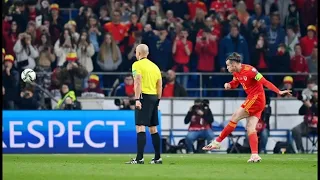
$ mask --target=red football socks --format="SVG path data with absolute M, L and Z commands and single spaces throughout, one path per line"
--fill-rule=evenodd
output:
M 217 143 L 218 142 L 221 142 L 235 129 L 237 125 L 238 124 L 232 121 L 231 120 L 228 124 L 223 130 L 220 134 L 218 138 L 216 138 Z
M 248 134 L 250 147 L 251 151 L 251 154 L 258 154 L 258 137 L 256 132 L 255 132 Z

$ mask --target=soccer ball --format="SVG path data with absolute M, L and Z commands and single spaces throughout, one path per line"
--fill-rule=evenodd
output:
M 34 81 L 35 79 L 36 81 L 36 73 L 31 69 L 25 69 L 21 74 L 21 80 L 22 78 L 23 82 L 28 83 L 30 83 Z

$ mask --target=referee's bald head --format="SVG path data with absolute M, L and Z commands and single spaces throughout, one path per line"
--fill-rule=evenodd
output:
M 145 44 L 139 44 L 136 48 L 136 57 L 139 61 L 140 58 L 145 58 L 147 57 L 149 53 L 149 49 L 147 45 Z

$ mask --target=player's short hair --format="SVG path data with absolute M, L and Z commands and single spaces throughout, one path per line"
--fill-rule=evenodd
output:
M 241 55 L 235 52 L 234 52 L 228 56 L 226 60 L 227 61 L 228 60 L 240 63 L 242 58 L 241 59 Z

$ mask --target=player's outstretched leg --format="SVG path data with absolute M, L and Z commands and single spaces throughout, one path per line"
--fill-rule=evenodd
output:
M 209 144 L 202 148 L 203 150 L 207 150 L 209 151 L 215 149 L 220 149 L 220 143 L 236 128 L 238 121 L 249 116 L 247 112 L 246 112 L 244 108 L 240 107 L 232 116 L 230 121 L 226 127 L 223 130 L 218 137 Z
M 252 163 L 259 162 L 261 161 L 261 157 L 258 154 L 258 138 L 256 130 L 256 126 L 258 122 L 258 118 L 254 116 L 251 116 L 247 118 L 247 123 L 246 127 L 248 135 L 251 152 L 251 156 L 249 160 L 246 162 Z

